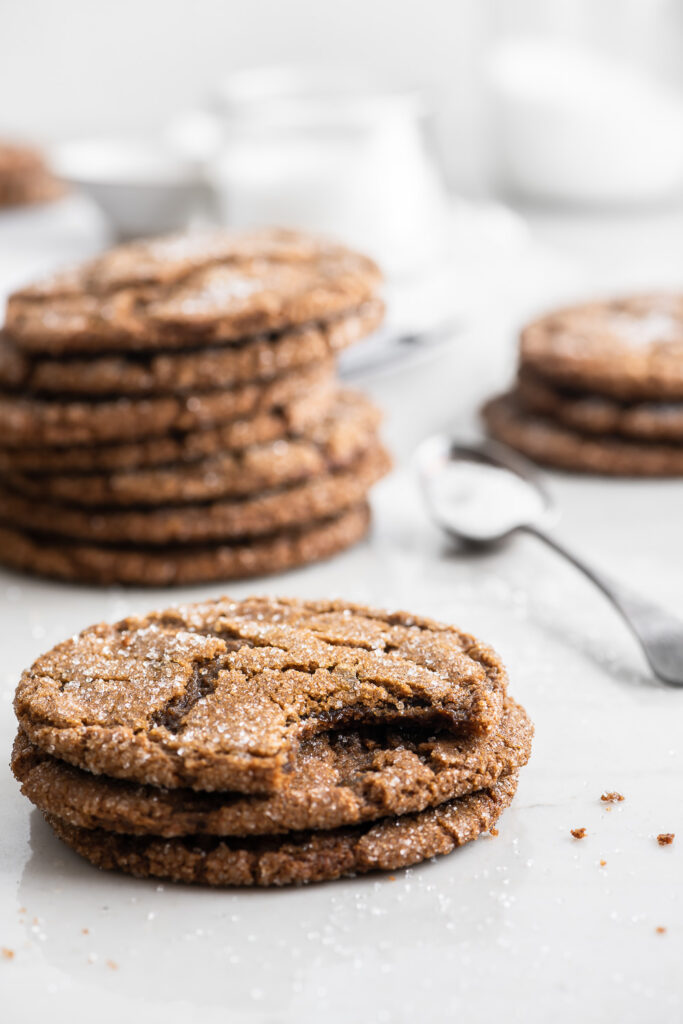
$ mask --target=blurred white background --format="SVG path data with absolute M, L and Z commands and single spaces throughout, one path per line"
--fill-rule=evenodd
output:
M 484 64 L 494 42 L 511 33 L 529 33 L 585 43 L 647 72 L 680 91 L 683 86 L 683 4 L 678 0 L 321 0 L 121 0 L 105 4 L 85 0 L 0 0 L 0 134 L 50 141 L 97 133 L 148 132 L 180 110 L 202 101 L 220 78 L 238 69 L 273 64 L 335 64 L 373 70 L 388 77 L 426 86 L 434 102 L 439 149 L 448 181 L 463 193 L 480 194 L 492 191 L 498 176 L 497 155 L 491 143 L 491 110 L 484 82 Z

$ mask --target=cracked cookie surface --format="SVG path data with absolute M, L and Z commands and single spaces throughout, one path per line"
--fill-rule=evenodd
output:
M 92 261 L 15 292 L 7 301 L 6 330 L 22 350 L 55 355 L 66 353 L 98 353 L 200 347 L 344 315 L 375 298 L 382 279 L 375 262 L 342 246 L 292 230 L 262 229 L 248 232 L 206 231 L 130 243 L 113 248 Z
M 502 718 L 507 679 L 504 667 L 491 648 L 454 627 L 400 612 L 383 612 L 341 602 L 306 602 L 258 597 L 235 603 L 227 598 L 92 627 L 42 656 L 23 674 L 15 695 L 15 710 L 22 730 L 39 749 L 90 772 L 157 786 L 267 794 L 281 789 L 304 739 L 326 732 L 361 726 L 419 726 L 455 734 L 492 735 Z
M 135 876 L 217 886 L 270 886 L 322 881 L 379 870 L 398 870 L 435 856 L 447 854 L 491 829 L 513 798 L 517 785 L 516 773 L 501 779 L 496 785 L 415 814 L 381 820 L 374 824 L 330 831 L 295 833 L 282 838 L 224 839 L 197 836 L 171 839 L 129 836 L 97 830 L 81 829 L 51 815 L 45 816 L 60 839 L 99 868 L 121 870 Z
M 668 293 L 639 295 L 607 301 L 583 304 L 551 313 L 527 325 L 521 332 L 520 363 L 552 381 L 627 400 L 640 399 L 683 399 L 683 293 Z

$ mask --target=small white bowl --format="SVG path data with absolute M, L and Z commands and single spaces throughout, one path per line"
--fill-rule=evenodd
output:
M 50 166 L 59 178 L 90 196 L 103 212 L 117 237 L 123 239 L 184 229 L 197 217 L 206 214 L 211 197 L 199 162 L 181 154 L 177 150 L 162 142 L 118 139 L 90 139 L 56 145 L 48 154 Z

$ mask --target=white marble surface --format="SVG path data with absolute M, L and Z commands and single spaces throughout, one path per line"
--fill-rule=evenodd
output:
M 1 1019 L 11 1022 L 57 1021 L 238 1022 L 438 1021 L 617 1022 L 624 1024 L 682 1020 L 683 899 L 680 882 L 682 865 L 683 693 L 653 683 L 632 638 L 598 594 L 551 553 L 526 540 L 478 558 L 453 553 L 425 517 L 408 463 L 417 440 L 448 423 L 470 431 L 479 399 L 506 380 L 514 358 L 513 327 L 527 311 L 568 295 L 682 280 L 683 216 L 667 213 L 630 219 L 531 218 L 535 238 L 483 292 L 469 331 L 439 361 L 372 381 L 369 387 L 388 412 L 386 435 L 397 457 L 397 471 L 376 491 L 376 525 L 370 541 L 327 564 L 252 584 L 229 586 L 236 597 L 252 591 L 341 596 L 433 614 L 479 634 L 498 648 L 509 666 L 514 694 L 526 704 L 536 724 L 535 751 L 496 839 L 486 837 L 446 858 L 395 874 L 274 892 L 216 892 L 148 883 L 99 873 L 59 844 L 4 769 L 0 775 L 0 945 L 15 955 L 0 958 Z M 552 474 L 549 482 L 562 510 L 562 534 L 605 567 L 683 614 L 682 560 L 683 483 L 605 481 Z M 0 749 L 8 755 L 14 728 L 10 699 L 20 671 L 43 649 L 93 621 L 221 591 L 220 585 L 171 591 L 93 590 L 36 581 L 4 572 L 0 577 L 3 664 L 0 691 Z M 661 831 L 680 833 L 672 847 L 660 848 L 654 837 Z M 626 800 L 611 807 L 600 802 L 601 792 L 614 789 Z M 0 256 L 3 273 L 17 270 L 6 244 Z M 42 257 L 27 244 L 23 257 L 38 265 Z M 585 826 L 587 838 L 576 842 L 568 832 Z

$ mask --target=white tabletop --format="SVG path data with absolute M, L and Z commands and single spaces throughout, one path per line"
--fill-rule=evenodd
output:
M 387 412 L 386 435 L 398 468 L 376 491 L 374 532 L 366 543 L 326 564 L 254 583 L 165 590 L 95 590 L 0 574 L 3 656 L 0 716 L 0 748 L 8 759 L 14 728 L 11 700 L 19 673 L 38 653 L 93 621 L 228 591 L 238 597 L 254 591 L 309 596 L 339 596 L 422 612 L 456 623 L 495 645 L 509 666 L 513 694 L 526 705 L 536 725 L 534 752 L 497 838 L 485 837 L 445 858 L 402 872 L 279 891 L 213 891 L 145 882 L 98 872 L 58 843 L 6 770 L 0 775 L 0 923 L 2 1018 L 8 1022 L 145 1020 L 146 1024 L 237 1022 L 439 1021 L 616 1022 L 623 1024 L 682 1020 L 683 895 L 682 890 L 683 693 L 654 683 L 634 642 L 602 597 L 558 558 L 530 540 L 520 540 L 492 554 L 463 556 L 453 552 L 425 516 L 409 465 L 416 442 L 447 424 L 471 431 L 478 401 L 508 380 L 514 360 L 514 327 L 527 312 L 569 296 L 683 281 L 683 215 L 665 212 L 628 218 L 531 217 L 532 240 L 469 266 L 482 286 L 468 329 L 439 360 L 372 380 L 368 387 Z M 683 482 L 628 482 L 549 475 L 562 514 L 561 533 L 602 566 L 683 615 Z M 31 231 L 16 217 L 0 226 L 0 284 L 97 245 L 96 228 L 58 235 L 41 251 L 45 214 L 32 212 Z M 661 848 L 654 837 L 661 832 L 679 833 L 673 845 Z M 623 804 L 602 804 L 605 789 L 623 793 Z M 588 831 L 583 841 L 569 835 L 578 826 Z

